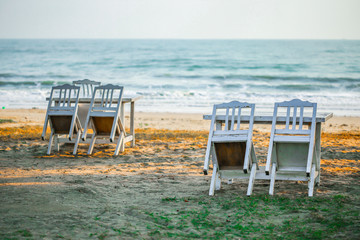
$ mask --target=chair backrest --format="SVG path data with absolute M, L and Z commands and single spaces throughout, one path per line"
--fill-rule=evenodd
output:
M 315 127 L 317 107 L 317 103 L 312 103 L 307 101 L 303 101 L 299 99 L 294 99 L 290 101 L 279 102 L 275 103 L 273 116 L 272 129 L 272 134 L 297 135 L 311 135 L 315 131 Z M 277 117 L 282 113 L 285 114 L 285 126 L 280 127 L 277 121 Z M 310 129 L 304 129 L 304 121 L 305 117 L 311 119 Z M 307 113 L 310 116 L 306 116 Z
M 116 133 L 120 134 L 120 130 L 125 132 L 124 126 L 121 121 L 120 112 L 120 108 L 122 104 L 123 87 L 109 84 L 107 85 L 95 87 L 93 96 L 90 105 L 86 121 L 82 138 L 85 139 L 86 135 L 87 129 L 89 125 L 90 117 L 92 120 L 93 126 L 96 130 L 97 134 L 105 135 L 110 133 L 110 141 L 113 141 Z
M 269 172 L 272 159 L 274 155 L 272 153 L 274 148 L 273 143 L 277 137 L 276 153 L 277 169 L 284 171 L 305 171 L 309 174 L 312 166 L 313 158 L 314 143 L 315 139 L 316 121 L 317 104 L 306 101 L 303 101 L 299 99 L 292 99 L 294 100 L 275 103 L 274 110 L 268 155 L 266 166 L 266 172 Z M 278 115 L 285 115 L 285 121 L 281 120 L 282 125 L 278 124 L 278 119 L 284 117 Z M 304 123 L 305 121 L 307 126 L 310 123 L 309 129 L 304 129 Z M 282 143 L 278 143 L 281 139 Z
M 78 106 L 80 87 L 72 85 L 67 84 L 53 87 L 51 91 L 47 110 L 43 129 L 42 138 L 44 141 L 48 123 L 50 119 L 50 125 L 53 133 L 69 133 L 70 140 L 74 131 L 78 132 L 78 126 L 76 122 L 76 118 L 78 111 Z M 80 126 L 81 129 L 81 123 Z
M 67 84 L 62 85 L 53 87 L 52 88 L 50 95 L 48 106 L 48 112 L 53 111 L 75 111 L 77 107 L 79 98 L 80 88 L 80 87 L 68 84 Z
M 218 117 L 219 111 L 225 111 L 225 123 L 224 127 L 220 129 L 218 127 L 214 133 L 215 134 L 243 134 L 252 133 L 253 128 L 254 118 L 255 104 L 251 104 L 246 102 L 231 101 L 233 102 L 218 104 L 214 105 L 212 117 L 212 123 L 214 124 L 217 117 Z M 249 121 L 248 126 L 241 123 L 241 119 L 245 119 Z
M 92 96 L 94 92 L 94 88 L 95 86 L 99 86 L 102 84 L 99 82 L 87 79 L 82 79 L 84 80 L 79 80 L 73 81 L 73 85 L 80 86 L 81 88 L 81 95 L 84 97 L 92 97 Z
M 119 109 L 121 105 L 122 98 L 123 92 L 123 86 L 120 86 L 109 84 L 101 86 L 99 86 L 94 88 L 94 92 L 90 106 L 90 107 L 89 111 L 96 112 L 113 112 L 119 114 Z

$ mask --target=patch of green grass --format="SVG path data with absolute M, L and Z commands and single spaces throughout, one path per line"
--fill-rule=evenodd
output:
M 107 236 L 107 232 L 103 232 L 105 233 L 101 233 L 98 237 L 99 240 L 102 240 L 106 238 Z
M 128 237 L 132 237 L 132 238 L 137 236 L 139 235 L 139 231 L 137 230 L 133 230 L 135 231 L 128 230 L 130 229 L 129 226 L 127 227 L 116 228 L 112 227 L 111 230 L 112 230 L 118 235 L 123 237 L 127 236 Z
M 278 196 L 258 195 L 258 196 L 230 198 L 232 196 L 223 197 L 219 196 L 212 198 L 201 196 L 197 198 L 191 198 L 191 201 L 186 202 L 181 199 L 173 198 L 163 198 L 162 201 L 167 203 L 175 209 L 182 209 L 184 210 L 173 212 L 169 211 L 147 212 L 150 222 L 147 227 L 149 236 L 159 238 L 195 238 L 216 239 L 251 238 L 280 239 L 319 239 L 336 238 L 337 234 L 341 237 L 345 232 L 354 237 L 360 235 L 360 229 L 350 232 L 349 228 L 354 229 L 354 223 L 358 222 L 359 218 L 359 209 L 353 209 L 352 200 L 348 197 L 340 195 L 320 198 L 309 198 L 305 197 L 293 198 Z
M 0 124 L 5 123 L 15 123 L 15 121 L 11 119 L 0 119 Z
M 89 231 L 89 238 L 96 239 L 118 238 L 123 239 L 205 239 L 341 239 L 345 237 L 349 239 L 358 239 L 360 232 L 359 211 L 360 213 L 359 197 L 342 195 L 309 198 L 301 196 L 292 196 L 288 197 L 280 196 L 254 195 L 250 197 L 228 194 L 219 194 L 214 197 L 209 197 L 204 195 L 184 197 L 169 196 L 158 200 L 163 208 L 149 208 L 145 206 L 138 206 L 129 210 L 125 216 L 127 221 L 119 221 L 116 226 L 105 224 L 106 215 L 98 214 L 92 217 L 93 225 L 86 227 Z M 27 229 L 6 234 L 0 232 L 0 239 L 13 238 L 35 239 L 40 237 Z M 70 232 L 78 232 L 78 224 Z M 65 234 L 60 232 L 56 237 L 61 238 Z M 136 221 L 132 222 L 135 217 Z
M 165 202 L 175 202 L 179 200 L 175 197 L 165 197 L 167 198 L 162 198 L 162 201 Z
M 26 237 L 32 237 L 33 236 L 31 232 L 29 230 L 25 229 L 23 230 L 19 230 L 18 232 L 21 236 Z

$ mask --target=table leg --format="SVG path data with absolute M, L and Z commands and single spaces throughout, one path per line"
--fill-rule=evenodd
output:
M 316 177 L 316 181 L 315 181 L 319 186 L 320 184 L 320 180 L 321 156 L 321 123 L 319 122 L 316 123 L 315 141 L 315 147 L 316 163 L 316 167 L 318 172 L 318 176 Z
M 121 106 L 120 112 L 121 111 L 120 115 L 121 121 L 124 127 L 125 127 L 125 120 L 124 105 L 125 105 L 122 101 Z M 125 141 L 122 141 L 122 142 L 120 146 L 120 150 L 122 153 L 125 149 Z M 126 133 L 125 136 L 123 137 L 126 137 Z
M 134 110 L 135 106 L 135 102 L 133 101 L 131 102 L 130 117 L 130 133 L 132 136 L 131 148 L 132 147 L 136 146 L 135 145 L 135 131 L 134 124 L 135 108 Z

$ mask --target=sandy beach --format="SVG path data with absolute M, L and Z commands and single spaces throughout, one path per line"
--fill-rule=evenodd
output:
M 139 129 L 152 128 L 156 129 L 179 130 L 209 131 L 210 122 L 203 119 L 203 114 L 185 113 L 158 113 L 138 112 L 137 110 L 135 117 L 135 127 Z M 46 109 L 0 109 L 0 115 L 1 119 L 10 119 L 14 121 L 13 123 L 1 123 L 0 128 L 9 127 L 32 126 L 42 126 L 45 118 Z M 322 131 L 325 132 L 359 131 L 360 131 L 360 117 L 340 116 L 334 116 L 322 125 Z M 256 125 L 256 129 L 262 131 L 270 131 L 270 125 Z M 126 113 L 126 119 L 129 119 L 129 113 Z M 211 114 L 211 112 L 207 112 L 206 114 Z
M 208 196 L 211 175 L 203 176 L 202 169 L 210 121 L 202 120 L 202 114 L 148 113 L 136 112 L 136 147 L 126 146 L 125 151 L 116 157 L 112 156 L 115 145 L 96 145 L 93 156 L 86 155 L 87 145 L 80 144 L 78 155 L 72 156 L 72 145 L 65 145 L 52 155 L 46 156 L 47 141 L 41 141 L 40 137 L 46 110 L 38 109 L 1 109 L 0 117 L 0 239 L 7 239 L 130 239 L 209 238 L 213 239 L 264 238 L 275 239 L 280 236 L 287 238 L 332 238 L 357 239 L 360 235 L 360 183 L 360 117 L 334 117 L 325 123 L 322 128 L 321 185 L 316 187 L 313 199 L 307 197 L 307 184 L 303 182 L 276 182 L 275 197 L 268 197 L 269 181 L 256 180 L 252 197 L 246 197 L 247 182 L 239 180 L 230 185 L 223 183 L 222 188 L 213 198 Z M 266 125 L 255 125 L 254 142 L 258 159 L 264 165 L 267 152 L 270 128 Z

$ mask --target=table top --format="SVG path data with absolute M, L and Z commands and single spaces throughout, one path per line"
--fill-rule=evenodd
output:
M 134 96 L 125 96 L 122 98 L 122 102 L 125 103 L 134 102 L 142 98 L 144 96 L 140 95 L 136 95 Z M 91 97 L 79 97 L 79 103 L 90 103 L 92 99 Z M 71 98 L 70 100 L 71 102 L 75 102 L 76 101 L 75 98 Z M 95 100 L 96 102 L 101 101 L 101 98 L 96 98 Z M 46 100 L 49 101 L 49 97 L 47 97 Z M 54 98 L 54 100 L 57 100 L 57 98 Z M 115 102 L 118 100 L 114 99 Z
M 260 114 L 255 114 L 254 119 L 254 123 L 261 124 L 271 124 L 273 118 L 272 113 L 258 113 Z M 316 122 L 324 122 L 328 120 L 333 117 L 333 113 L 318 113 L 316 117 Z M 286 117 L 284 116 L 278 116 L 277 118 L 277 122 L 280 123 L 285 123 L 286 121 Z M 216 117 L 216 121 L 225 121 L 225 115 L 219 115 Z M 240 120 L 243 122 L 249 122 L 249 116 L 241 116 Z M 304 117 L 303 123 L 310 123 L 311 121 L 311 117 Z M 212 116 L 213 115 L 203 115 L 203 119 L 206 120 L 211 120 Z
M 142 98 L 144 96 L 138 95 L 134 96 L 124 96 L 122 97 L 122 101 L 123 103 L 134 102 Z M 92 99 L 91 97 L 80 97 L 79 99 L 79 103 L 90 103 Z M 95 101 L 98 102 L 96 101 L 101 101 L 101 98 L 96 98 Z M 116 99 L 113 100 L 116 102 Z

